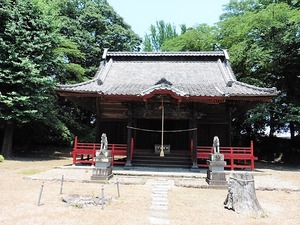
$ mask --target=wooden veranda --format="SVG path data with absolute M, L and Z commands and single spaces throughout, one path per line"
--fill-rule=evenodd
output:
M 246 169 L 255 170 L 255 162 L 258 158 L 254 156 L 254 148 L 252 140 L 249 147 L 220 147 L 220 153 L 224 154 L 224 158 L 227 163 L 225 167 L 231 170 L 240 169 Z M 95 163 L 94 159 L 96 155 L 96 150 L 100 150 L 100 143 L 86 143 L 78 142 L 77 136 L 75 137 L 73 150 L 69 153 L 73 156 L 73 165 L 85 164 L 89 164 L 93 166 Z M 111 165 L 125 165 L 128 157 L 126 144 L 109 144 L 107 149 L 112 151 L 112 160 Z M 209 157 L 209 154 L 213 153 L 213 146 L 197 146 L 197 167 L 204 168 L 208 167 L 207 161 Z M 170 164 L 165 164 L 165 161 L 160 161 L 160 163 L 153 164 L 150 159 L 147 165 L 149 167 L 170 167 L 175 166 L 179 167 L 181 166 L 174 163 Z M 192 139 L 190 141 L 190 147 L 189 151 L 183 151 L 183 155 L 187 156 L 189 159 L 189 163 L 188 167 L 192 165 L 193 143 L 194 143 Z M 133 159 L 135 155 L 134 141 L 132 138 L 130 146 L 131 150 L 129 156 L 131 162 L 135 161 Z M 158 156 L 154 149 L 148 151 L 142 151 L 142 153 L 151 152 L 151 155 L 157 159 Z M 134 163 L 132 166 L 136 166 Z

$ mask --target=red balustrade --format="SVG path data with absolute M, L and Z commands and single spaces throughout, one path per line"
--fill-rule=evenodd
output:
M 249 168 L 252 170 L 256 169 L 255 168 L 254 165 L 254 161 L 258 159 L 258 158 L 254 156 L 254 150 L 253 141 L 251 141 L 250 147 L 221 147 L 220 145 L 220 153 L 224 155 L 224 159 L 227 163 L 226 168 L 231 168 L 229 169 L 234 170 L 236 168 L 242 168 L 240 169 Z M 199 167 L 208 167 L 208 164 L 205 162 L 209 159 L 209 155 L 213 153 L 213 147 L 211 146 L 197 146 L 197 157 L 198 161 L 206 161 L 198 164 Z
M 78 140 L 77 135 L 74 140 L 74 145 L 73 149 L 74 150 L 69 153 L 73 156 L 73 165 L 75 165 L 78 163 L 95 165 L 95 161 L 94 159 L 96 154 L 96 150 L 100 150 L 101 143 L 88 143 L 78 142 Z M 117 164 L 126 164 L 127 146 L 126 144 L 108 144 L 108 150 L 112 150 L 112 165 Z M 132 142 L 133 143 L 133 139 Z

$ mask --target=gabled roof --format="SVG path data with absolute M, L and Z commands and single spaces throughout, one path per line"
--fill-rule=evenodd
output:
M 158 93 L 168 93 L 174 97 L 180 99 L 195 100 L 204 99 L 214 99 L 219 98 L 236 100 L 240 99 L 249 100 L 268 100 L 272 97 L 278 94 L 276 88 L 262 88 L 237 81 L 237 80 L 231 68 L 226 51 L 198 52 L 109 52 L 105 51 L 102 62 L 94 78 L 86 82 L 70 85 L 58 85 L 57 89 L 60 94 L 65 96 L 74 95 L 80 96 L 89 95 L 89 96 L 100 95 L 107 97 L 131 98 L 130 97 L 145 99 Z

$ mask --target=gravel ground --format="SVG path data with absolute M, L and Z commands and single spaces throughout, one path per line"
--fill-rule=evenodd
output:
M 265 212 L 264 216 L 256 218 L 239 214 L 231 210 L 225 209 L 223 204 L 228 192 L 228 189 L 210 189 L 205 181 L 206 175 L 206 170 L 202 170 L 198 173 L 192 173 L 188 170 L 173 170 L 146 168 L 136 168 L 124 171 L 121 166 L 113 169 L 114 176 L 108 182 L 100 183 L 91 181 L 92 167 L 65 166 L 71 164 L 71 157 L 59 159 L 20 158 L 13 160 L 7 160 L 0 164 L 0 190 L 2 194 L 0 201 L 1 208 L 0 213 L 0 224 L 17 225 L 58 225 L 62 224 L 67 225 L 81 224 L 88 225 L 100 224 L 109 225 L 152 225 L 159 224 L 182 225 L 201 224 L 208 225 L 215 224 L 230 225 L 234 224 L 251 225 L 271 224 L 276 225 L 300 225 L 300 216 L 299 212 L 300 204 L 300 165 L 291 167 L 279 164 L 263 164 L 257 163 L 255 172 L 247 171 L 254 174 L 257 198 Z M 90 204 L 83 206 L 75 202 L 68 204 L 62 200 L 77 196 Z M 65 180 L 62 193 L 60 193 L 62 174 Z M 120 197 L 117 193 L 117 180 L 120 187 Z M 103 190 L 104 200 L 101 205 L 101 190 Z M 227 180 L 232 171 L 226 171 Z M 40 196 L 40 204 L 37 203 Z

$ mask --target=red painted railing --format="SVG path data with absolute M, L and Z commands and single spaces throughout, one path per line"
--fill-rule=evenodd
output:
M 95 157 L 95 153 L 97 149 L 100 149 L 100 144 L 96 143 L 79 143 L 78 140 L 77 135 L 74 140 L 74 144 L 73 151 L 69 153 L 73 156 L 73 165 L 75 165 L 77 163 L 87 163 L 93 165 L 95 164 L 94 157 Z
M 74 150 L 69 153 L 73 156 L 73 165 L 79 163 L 95 165 L 95 160 L 94 160 L 96 152 L 96 150 L 100 150 L 100 143 L 86 143 L 78 142 L 78 140 L 77 135 L 74 140 L 74 145 L 73 149 Z M 117 164 L 126 164 L 127 146 L 126 144 L 108 144 L 108 150 L 111 150 L 112 154 L 112 165 Z M 133 139 L 132 142 L 133 144 Z
M 127 145 L 125 144 L 109 144 L 108 147 L 109 150 L 111 150 L 112 156 L 112 160 L 111 165 L 121 165 L 126 163 L 127 149 Z
M 236 168 L 249 168 L 253 171 L 255 169 L 254 165 L 254 161 L 258 159 L 258 158 L 254 156 L 254 150 L 253 141 L 251 141 L 250 147 L 220 147 L 220 153 L 224 155 L 224 159 L 227 163 L 226 168 L 231 168 L 229 169 L 234 170 Z M 202 162 L 198 163 L 199 168 L 200 167 L 209 167 L 205 160 L 208 160 L 210 154 L 213 153 L 213 147 L 209 146 L 197 146 L 197 156 L 198 162 L 201 161 L 205 161 L 205 163 Z

